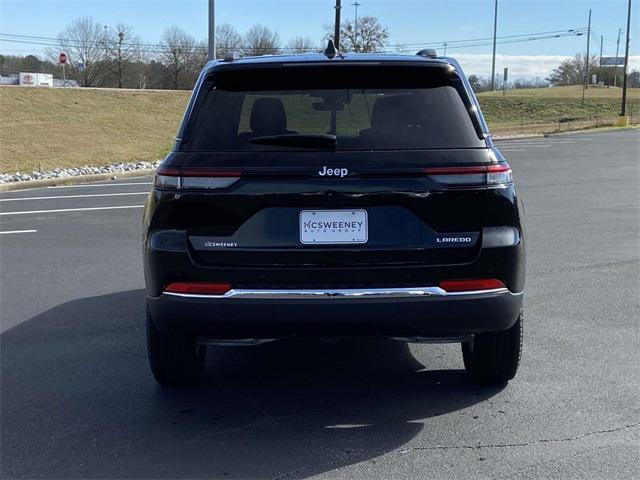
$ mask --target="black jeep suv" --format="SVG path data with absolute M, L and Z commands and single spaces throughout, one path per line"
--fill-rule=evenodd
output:
M 415 342 L 460 342 L 467 371 L 475 381 L 501 383 L 513 378 L 519 365 L 522 337 L 522 306 L 525 266 L 524 242 L 518 203 L 509 165 L 494 145 L 476 99 L 457 61 L 428 52 L 413 56 L 368 54 L 271 56 L 210 62 L 202 71 L 189 102 L 173 150 L 160 165 L 144 213 L 144 266 L 146 283 L 148 352 L 152 371 L 160 385 L 173 385 L 194 380 L 204 369 L 207 344 L 247 344 L 292 337 L 341 337 L 380 336 Z

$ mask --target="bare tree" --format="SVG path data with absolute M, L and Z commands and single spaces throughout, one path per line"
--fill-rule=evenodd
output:
M 115 63 L 116 70 L 118 81 L 118 88 L 122 88 L 122 83 L 123 73 L 125 69 L 130 63 L 140 59 L 140 38 L 134 34 L 132 27 L 121 22 L 113 28 L 109 29 L 108 40 L 109 56 L 109 60 Z
M 204 40 L 196 42 L 194 53 L 187 67 L 188 72 L 187 76 L 187 80 L 193 85 L 197 79 L 200 72 L 205 65 L 208 61 L 208 42 Z
M 339 50 L 342 52 L 359 52 L 363 53 L 380 51 L 386 44 L 389 34 L 387 27 L 381 25 L 377 17 L 366 15 L 358 18 L 357 26 L 354 21 L 347 19 L 342 22 L 340 32 L 340 43 Z M 332 25 L 325 25 L 325 41 L 334 37 L 334 29 Z
M 240 52 L 242 48 L 242 37 L 230 24 L 223 24 L 216 28 L 216 58 L 225 58 L 230 56 L 235 52 Z
M 487 91 L 491 89 L 491 85 L 490 78 L 482 77 L 476 74 L 472 74 L 468 76 L 468 80 L 475 93 L 480 92 Z
M 314 45 L 313 40 L 308 37 L 293 37 L 286 45 L 284 50 L 288 53 L 307 53 L 315 51 L 319 49 Z
M 576 54 L 573 58 L 563 61 L 556 69 L 555 68 L 547 79 L 548 82 L 555 86 L 576 85 L 584 84 L 586 73 L 586 57 L 580 54 Z M 590 70 L 594 70 L 598 68 L 598 57 L 592 55 L 589 60 Z
M 197 48 L 196 41 L 194 38 L 176 26 L 172 26 L 165 31 L 162 38 L 160 60 L 171 69 L 173 90 L 179 88 L 180 73 L 192 67 L 196 60 Z
M 263 25 L 254 25 L 244 36 L 244 54 L 248 56 L 256 56 L 261 55 L 276 54 L 280 53 L 280 38 L 278 33 Z
M 58 43 L 60 47 L 67 55 L 67 67 L 71 76 L 77 79 L 80 85 L 86 87 L 94 86 L 101 71 L 104 67 L 105 53 L 104 35 L 102 26 L 90 17 L 82 17 L 69 24 L 58 36 Z M 60 51 L 56 49 L 48 49 L 49 56 L 56 62 Z

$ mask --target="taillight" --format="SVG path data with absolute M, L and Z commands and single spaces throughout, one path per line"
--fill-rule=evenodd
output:
M 442 167 L 432 167 L 424 169 L 424 173 L 437 182 L 446 185 L 487 185 L 491 186 L 509 184 L 513 183 L 512 173 L 510 167 L 507 163 L 498 163 L 498 164 L 474 166 Z
M 439 282 L 439 287 L 448 292 L 478 291 L 500 289 L 505 288 L 505 284 L 501 281 L 497 279 L 460 279 L 458 280 L 443 280 Z
M 219 189 L 227 187 L 239 180 L 241 176 L 241 172 L 237 170 L 218 170 L 194 168 L 183 168 L 165 167 L 161 166 L 157 168 L 154 184 L 157 188 L 176 190 L 202 189 L 206 190 L 213 189 Z
M 214 283 L 204 282 L 172 282 L 164 289 L 164 293 L 187 294 L 214 295 L 222 295 L 231 290 L 231 285 L 223 282 Z
M 504 164 L 489 165 L 487 168 L 487 184 L 490 185 L 509 184 L 513 183 L 513 177 L 512 172 L 508 164 L 504 163 Z

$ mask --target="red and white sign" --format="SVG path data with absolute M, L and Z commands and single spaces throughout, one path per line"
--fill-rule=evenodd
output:
M 53 86 L 53 78 L 52 74 L 41 73 L 19 72 L 19 85 L 30 86 L 34 86 L 38 87 L 43 86 L 49 87 Z
M 66 53 L 62 52 L 59 55 L 59 63 L 61 64 L 65 64 L 67 60 L 67 56 Z

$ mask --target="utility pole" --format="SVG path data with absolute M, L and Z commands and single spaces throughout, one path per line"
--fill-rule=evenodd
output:
M 354 31 L 355 47 L 356 53 L 358 50 L 357 36 L 358 32 L 358 7 L 362 5 L 357 1 L 351 5 L 355 7 L 355 20 Z
M 497 26 L 498 2 L 498 0 L 495 0 L 494 19 L 493 45 L 492 63 L 491 86 L 491 91 L 495 90 L 495 75 L 496 53 L 496 48 Z
M 216 58 L 215 31 L 215 0 L 208 0 L 208 60 L 215 60 Z
M 341 48 L 340 47 L 340 27 L 341 0 L 336 0 L 335 11 L 335 15 L 334 38 L 334 44 L 336 49 L 340 52 Z
M 616 55 L 615 59 L 614 74 L 614 87 L 618 86 L 617 85 L 617 73 L 619 61 L 618 62 L 619 55 L 620 37 L 622 32 L 622 28 L 619 28 L 617 40 Z
M 626 34 L 625 57 L 624 67 L 623 82 L 623 88 L 622 99 L 621 112 L 620 116 L 625 118 L 626 114 L 626 103 L 627 91 L 628 69 L 630 38 L 631 7 L 631 0 L 628 0 L 628 5 L 627 28 Z
M 447 52 L 447 42 L 444 42 L 443 45 L 444 55 L 446 58 Z
M 590 53 L 590 43 L 591 21 L 591 16 L 592 12 L 590 8 L 589 12 L 588 25 L 587 42 L 586 65 L 586 70 L 585 81 L 583 86 L 582 99 L 582 106 L 584 109 L 585 97 L 585 92 L 588 87 L 589 83 L 589 75 L 590 57 L 589 59 Z
M 600 48 L 599 65 L 601 68 L 602 66 L 603 46 L 603 35 L 601 35 Z
M 118 34 L 118 88 L 122 88 L 122 44 L 125 36 L 124 32 L 120 31 Z
M 103 37 L 104 41 L 105 57 L 104 65 L 105 63 L 105 77 L 104 79 L 105 83 L 104 87 L 107 88 L 108 86 L 108 73 L 109 67 L 108 62 L 109 64 L 108 45 L 108 28 L 106 24 L 104 27 L 104 33 Z

